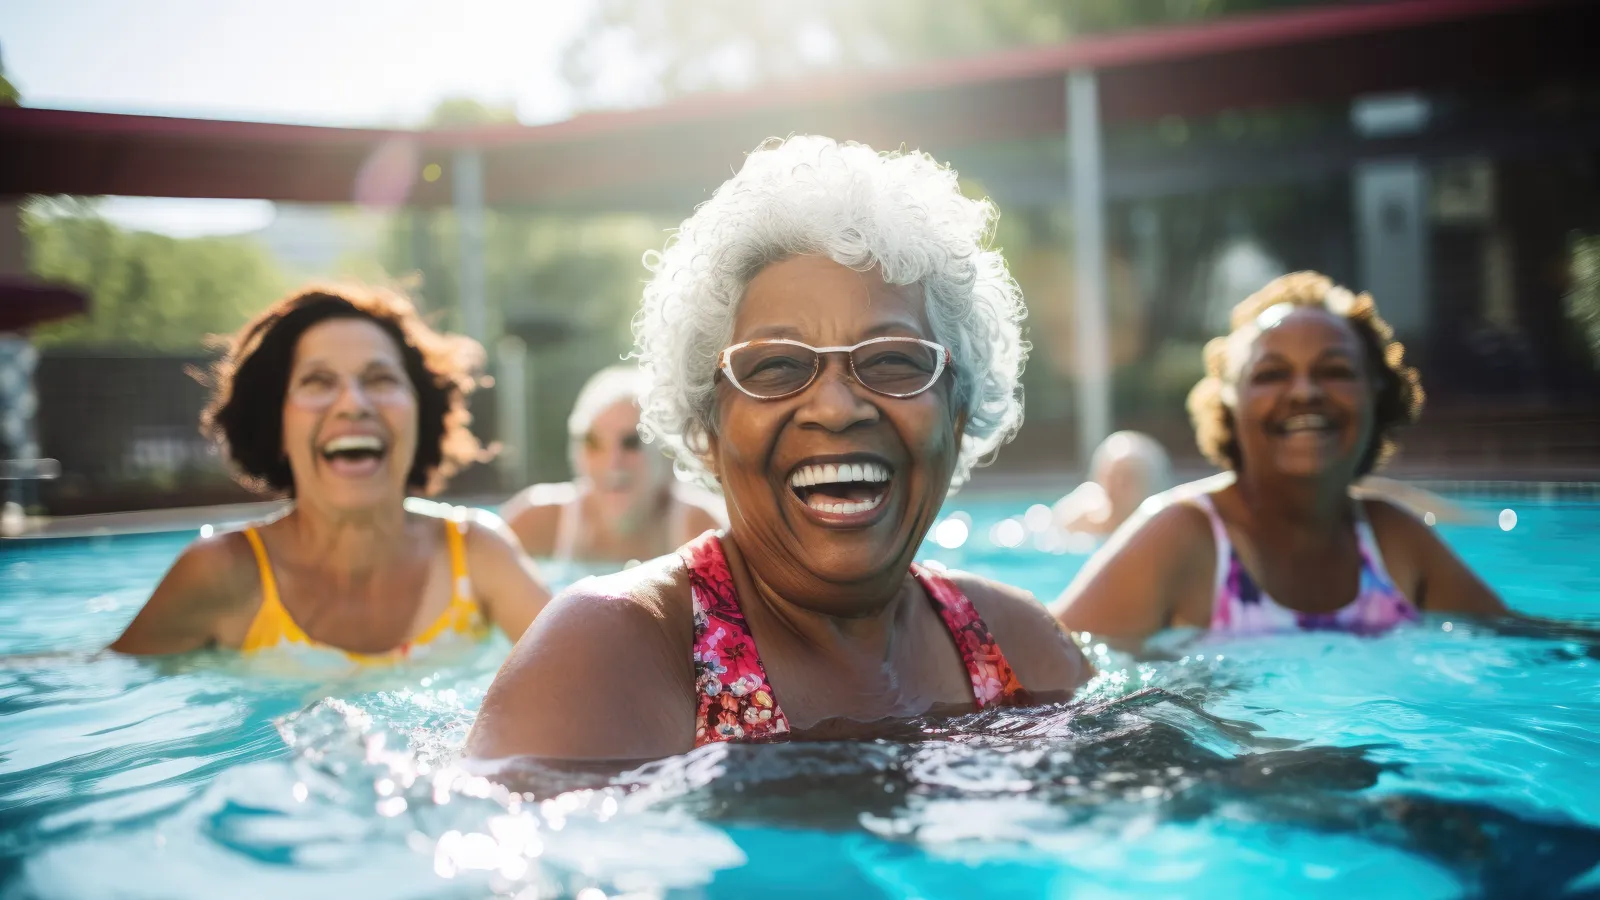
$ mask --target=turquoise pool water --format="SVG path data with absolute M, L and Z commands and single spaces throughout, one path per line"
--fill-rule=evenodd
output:
M 1564 635 L 1509 636 L 1439 618 L 1374 641 L 1324 633 L 1235 643 L 1172 637 L 1170 661 L 1141 663 L 1097 653 L 1106 675 L 1076 704 L 931 722 L 902 742 L 709 748 L 626 773 L 551 771 L 529 773 L 538 795 L 514 796 L 454 769 L 450 761 L 507 646 L 502 638 L 460 656 L 400 669 L 357 673 L 210 654 L 156 662 L 87 655 L 117 635 L 191 533 L 0 544 L 0 655 L 63 653 L 0 663 L 0 899 L 147 897 L 617 897 L 1324 896 L 1329 897 L 1600 896 L 1600 645 Z M 1474 501 L 1489 513 L 1515 509 L 1516 526 L 1443 529 L 1462 554 L 1520 610 L 1600 624 L 1600 505 Z M 1027 524 L 1028 497 L 956 498 L 926 556 L 1054 595 L 1083 562 L 1082 549 L 1038 545 Z

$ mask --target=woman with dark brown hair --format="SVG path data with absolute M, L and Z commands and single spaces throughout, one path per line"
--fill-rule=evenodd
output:
M 1192 626 L 1231 635 L 1327 628 L 1373 635 L 1417 618 L 1420 610 L 1500 615 L 1506 608 L 1425 523 L 1398 505 L 1352 488 L 1393 453 L 1395 430 L 1416 421 L 1424 399 L 1420 383 L 1368 294 L 1354 295 L 1318 273 L 1300 272 L 1276 279 L 1234 308 L 1231 333 L 1206 346 L 1207 374 L 1190 394 L 1189 407 L 1201 451 L 1228 472 L 1154 497 L 1089 563 L 1053 607 L 1062 626 L 1134 646 L 1168 626 Z
M 483 351 L 471 339 L 434 332 L 405 298 L 389 290 L 340 286 L 305 288 L 272 305 L 236 334 L 214 372 L 214 398 L 202 417 L 202 431 L 220 443 L 242 483 L 260 492 L 291 498 L 290 512 L 265 525 L 198 539 L 185 550 L 112 650 L 136 654 L 167 654 L 214 646 L 253 651 L 289 645 L 330 649 L 362 662 L 399 659 L 445 636 L 479 637 L 494 623 L 515 642 L 549 598 L 528 560 L 494 528 L 475 524 L 464 515 L 440 517 L 407 511 L 407 495 L 435 493 L 453 473 L 487 455 L 470 429 L 466 403 Z

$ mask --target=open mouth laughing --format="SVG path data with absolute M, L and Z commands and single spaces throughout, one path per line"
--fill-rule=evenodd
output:
M 787 482 L 789 489 L 815 520 L 826 525 L 859 526 L 874 522 L 890 493 L 894 470 L 884 461 L 869 457 L 851 457 L 803 462 L 791 471 Z
M 1297 414 L 1286 418 L 1271 426 L 1269 431 L 1280 436 L 1291 436 L 1305 434 L 1320 436 L 1332 435 L 1338 431 L 1338 426 L 1328 417 L 1318 414 Z
M 375 435 L 343 435 L 332 438 L 322 444 L 319 449 L 322 460 L 333 473 L 342 477 L 355 478 L 370 476 L 376 472 L 387 455 L 388 445 L 382 438 Z

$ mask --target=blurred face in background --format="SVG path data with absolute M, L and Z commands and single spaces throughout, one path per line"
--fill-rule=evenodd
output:
M 1302 307 L 1281 315 L 1268 325 L 1250 347 L 1237 380 L 1237 401 L 1233 410 L 1236 434 L 1245 470 L 1299 478 L 1329 476 L 1352 482 L 1375 429 L 1375 384 L 1365 366 L 1361 340 L 1346 319 L 1318 307 Z
M 605 408 L 592 420 L 586 433 L 574 438 L 574 468 L 579 479 L 588 485 L 595 501 L 606 515 L 620 515 L 637 505 L 648 504 L 660 486 L 660 465 L 655 464 L 653 448 L 645 447 L 638 430 L 640 415 L 638 407 L 632 400 L 621 400 Z

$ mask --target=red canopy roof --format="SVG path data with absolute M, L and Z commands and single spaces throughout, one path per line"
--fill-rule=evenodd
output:
M 88 299 L 75 289 L 12 278 L 0 278 L 0 332 L 16 332 L 44 323 L 84 313 L 88 308 Z
M 1302 102 L 1338 101 L 1369 92 L 1422 88 L 1504 86 L 1600 71 L 1590 43 L 1600 21 L 1600 5 L 1586 0 L 1397 0 L 1388 3 L 1342 4 L 1222 19 L 1210 23 L 1093 37 L 1054 46 L 914 65 L 894 70 L 849 72 L 751 92 L 699 95 L 651 109 L 587 114 L 557 124 L 417 132 L 204 120 L 33 109 L 0 109 L 0 196 L 51 193 L 243 198 L 343 204 L 365 194 L 429 206 L 450 203 L 450 156 L 461 147 L 484 151 L 486 202 L 591 209 L 674 208 L 702 199 L 761 138 L 809 130 L 887 147 L 907 143 L 941 154 L 964 146 L 1058 134 L 1065 128 L 1064 74 L 1088 67 L 1100 72 L 1102 114 L 1110 123 Z M 419 176 L 429 161 L 443 165 L 447 176 L 430 183 Z

